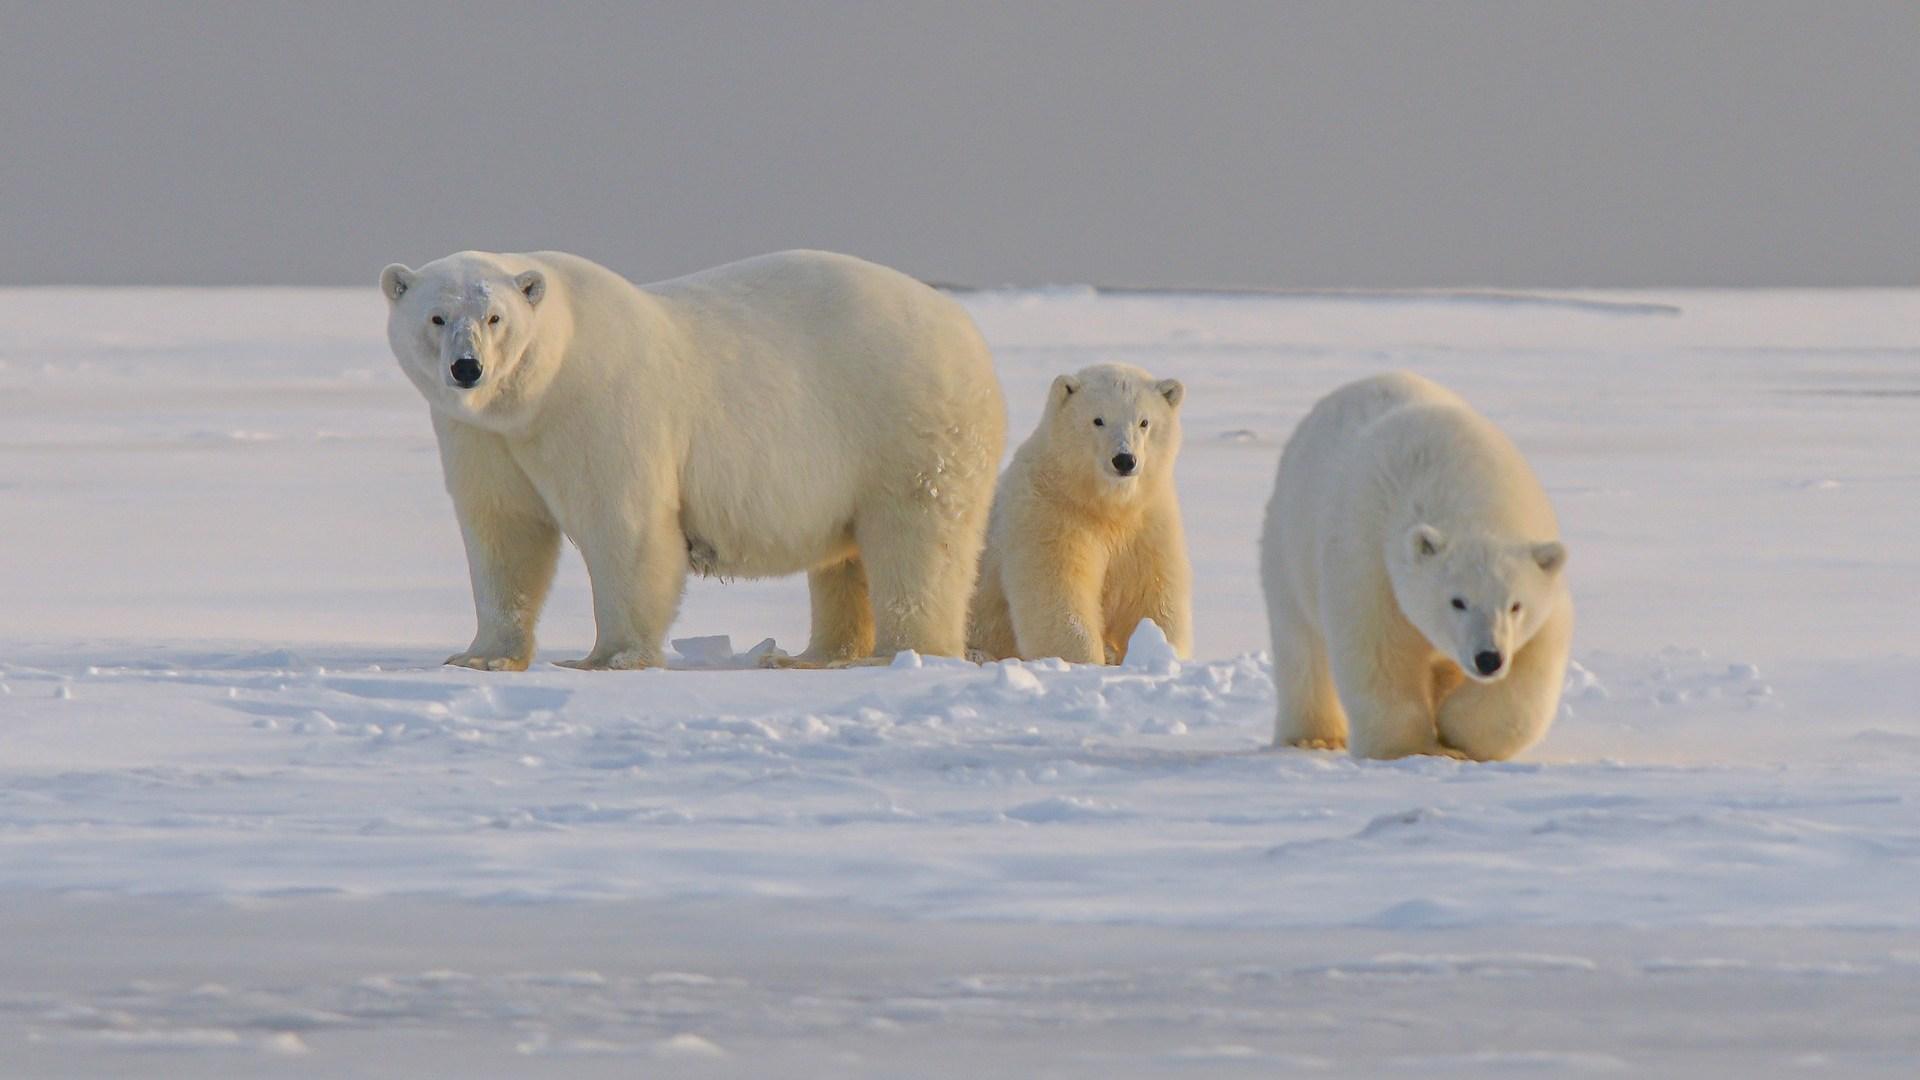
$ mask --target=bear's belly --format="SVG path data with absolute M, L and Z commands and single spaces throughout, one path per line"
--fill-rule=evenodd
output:
M 701 577 L 754 579 L 786 576 L 841 562 L 858 554 L 850 527 L 817 530 L 811 534 L 790 532 L 775 535 L 739 530 L 718 530 L 683 515 L 682 526 L 686 541 L 689 571 Z

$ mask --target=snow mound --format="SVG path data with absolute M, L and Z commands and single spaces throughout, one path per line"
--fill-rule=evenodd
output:
M 1129 639 L 1123 664 L 1126 669 L 1164 675 L 1177 675 L 1181 669 L 1177 653 L 1155 621 L 1147 617 L 1139 622 Z

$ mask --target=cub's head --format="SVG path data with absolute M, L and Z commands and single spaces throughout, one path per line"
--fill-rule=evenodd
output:
M 415 271 L 396 263 L 383 269 L 379 283 L 390 304 L 389 339 L 397 361 L 431 405 L 449 415 L 474 422 L 508 422 L 516 407 L 526 404 L 535 382 L 526 362 L 535 334 L 538 313 L 546 299 L 547 281 L 540 269 L 512 269 L 504 257 L 469 252 L 442 258 Z
M 1157 379 L 1140 368 L 1117 364 L 1102 364 L 1057 377 L 1050 388 L 1046 417 L 1047 443 L 1051 460 L 1091 480 L 1091 491 L 1113 497 L 1130 498 L 1145 482 L 1169 477 L 1180 443 L 1179 410 L 1185 387 L 1175 379 Z
M 1510 670 L 1515 653 L 1532 638 L 1564 594 L 1561 574 L 1568 552 L 1559 541 L 1517 542 L 1475 534 L 1449 535 L 1430 525 L 1420 524 L 1388 542 L 1387 564 L 1395 597 L 1402 612 L 1436 649 L 1454 660 L 1470 678 L 1484 682 L 1497 681 Z

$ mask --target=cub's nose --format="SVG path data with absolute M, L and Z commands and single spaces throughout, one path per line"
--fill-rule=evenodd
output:
M 450 372 L 455 383 L 462 388 L 470 388 L 478 382 L 482 373 L 482 366 L 474 356 L 465 356 L 456 359 L 451 365 Z
M 1131 476 L 1137 468 L 1137 460 L 1132 454 L 1122 452 L 1114 456 L 1111 461 L 1113 467 L 1120 476 Z
M 1482 651 L 1475 654 L 1474 661 L 1477 671 L 1484 676 L 1491 676 L 1499 671 L 1503 663 L 1503 656 L 1498 651 Z

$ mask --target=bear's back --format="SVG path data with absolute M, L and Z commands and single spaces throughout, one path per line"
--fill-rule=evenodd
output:
M 1305 553 L 1319 551 L 1327 541 L 1375 543 L 1374 532 L 1397 530 L 1419 516 L 1472 523 L 1472 527 L 1543 539 L 1559 535 L 1552 510 L 1533 471 L 1508 437 L 1454 392 L 1412 372 L 1392 372 L 1347 383 L 1320 400 L 1303 419 L 1284 449 L 1266 522 L 1269 536 Z
M 1536 540 L 1558 537 L 1557 524 L 1543 488 L 1522 453 L 1507 434 L 1459 396 L 1429 380 L 1406 373 L 1395 382 L 1396 403 L 1379 411 L 1360 431 L 1364 467 L 1391 501 L 1420 511 L 1443 527 L 1474 529 Z
M 804 313 L 809 321 L 825 325 L 857 325 L 911 318 L 931 312 L 972 322 L 956 302 L 904 273 L 846 254 L 798 249 L 756 256 L 640 287 L 645 292 L 692 311 L 723 312 L 735 318 L 748 311 L 789 320 Z

